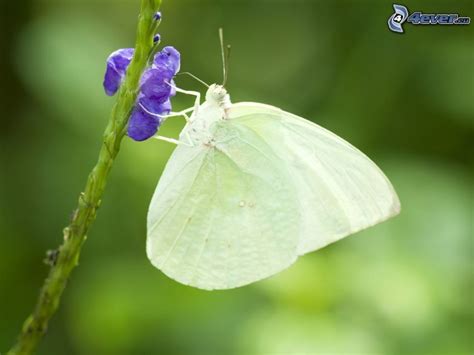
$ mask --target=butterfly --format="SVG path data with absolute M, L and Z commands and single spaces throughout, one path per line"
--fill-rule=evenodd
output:
M 400 212 L 400 203 L 392 184 L 376 164 L 355 147 L 333 133 L 308 120 L 269 105 L 250 102 L 231 103 L 230 97 L 223 85 L 213 84 L 208 88 L 204 103 L 200 103 L 199 94 L 186 125 L 180 134 L 178 144 L 167 163 L 151 201 L 147 218 L 147 255 L 152 264 L 171 278 L 181 283 L 206 290 L 227 289 L 243 286 L 273 275 L 290 266 L 299 257 L 394 216 Z

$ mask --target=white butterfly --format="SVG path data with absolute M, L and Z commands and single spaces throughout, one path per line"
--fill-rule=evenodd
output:
M 229 95 L 223 86 L 215 84 L 209 87 L 204 104 L 199 103 L 199 94 L 192 114 L 180 135 L 178 145 L 167 164 L 156 189 L 149 208 L 147 226 L 147 255 L 153 265 L 178 282 L 203 289 L 227 289 L 242 286 L 270 276 L 290 266 L 299 256 L 318 249 L 356 232 L 385 220 L 399 213 L 400 203 L 392 185 L 380 169 L 363 153 L 333 133 L 307 120 L 272 106 L 249 102 L 232 104 Z

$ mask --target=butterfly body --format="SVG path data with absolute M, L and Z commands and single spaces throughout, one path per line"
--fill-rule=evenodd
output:
M 180 135 L 180 140 L 184 143 L 186 143 L 189 137 L 191 141 L 190 143 L 195 146 L 213 144 L 214 138 L 211 130 L 214 123 L 224 120 L 227 116 L 227 112 L 230 108 L 232 106 L 229 95 L 226 90 L 221 86 L 213 83 L 209 88 L 206 94 L 206 101 L 195 110 L 190 118 L 190 122 L 183 130 Z

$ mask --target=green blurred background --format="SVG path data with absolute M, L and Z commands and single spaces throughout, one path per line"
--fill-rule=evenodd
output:
M 80 267 L 75 271 L 39 352 L 47 355 L 204 354 L 233 355 L 276 354 L 473 354 L 473 309 L 472 174 L 474 111 L 474 26 L 406 26 L 404 35 L 389 32 L 386 21 L 392 13 L 392 1 L 273 1 L 163 0 L 162 44 L 175 46 L 182 52 L 182 68 L 209 82 L 222 80 L 217 28 L 224 25 L 227 41 L 233 45 L 229 86 L 233 101 L 262 101 L 308 118 L 340 135 L 368 154 L 384 170 L 398 191 L 402 204 L 401 216 L 301 258 L 295 265 L 273 278 L 231 291 L 207 292 L 183 286 L 165 277 L 148 262 L 145 253 L 145 217 L 150 198 L 173 146 L 156 140 L 138 143 L 125 139 L 111 176 L 102 207 L 82 254 Z M 1 0 L 0 104 L 2 108 L 0 194 L 0 351 L 8 349 L 34 303 L 48 267 L 41 262 L 47 249 L 56 248 L 97 154 L 103 130 L 114 99 L 106 97 L 101 86 L 107 55 L 117 48 L 133 46 L 139 1 L 86 0 Z M 474 17 L 472 1 L 404 1 L 411 11 L 459 13 Z M 166 122 L 161 134 L 176 136 L 183 125 L 181 118 Z M 174 109 L 189 107 L 193 98 L 179 96 L 174 99 Z M 176 80 L 182 88 L 203 89 L 185 76 Z

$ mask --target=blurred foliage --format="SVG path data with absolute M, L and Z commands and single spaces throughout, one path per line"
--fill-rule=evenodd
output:
M 40 350 L 40 354 L 177 354 L 473 354 L 473 308 L 472 173 L 474 113 L 474 27 L 406 26 L 404 35 L 390 33 L 385 24 L 393 9 L 390 1 L 242 1 L 163 1 L 162 43 L 175 45 L 183 54 L 182 68 L 209 82 L 222 80 L 216 28 L 224 25 L 227 39 L 233 46 L 229 86 L 233 101 L 255 101 L 268 103 L 309 118 L 347 139 L 374 159 L 393 181 L 402 202 L 401 216 L 301 258 L 293 267 L 272 278 L 240 289 L 210 293 L 179 285 L 152 267 L 145 256 L 145 215 L 153 190 L 173 147 L 163 142 L 135 143 L 127 139 L 115 165 L 98 219 L 83 252 L 80 267 L 74 272 L 57 315 Z M 34 302 L 48 267 L 41 262 L 47 249 L 56 247 L 99 147 L 100 137 L 113 101 L 103 94 L 101 83 L 107 55 L 117 48 L 133 45 L 138 1 L 27 0 L 19 2 L 1 2 L 1 104 L 2 110 L 0 192 L 0 349 L 7 349 Z M 472 1 L 405 2 L 411 11 L 459 13 L 474 16 Z M 184 123 L 178 119 L 167 121 L 161 133 L 176 136 Z M 197 83 L 184 76 L 177 79 L 181 87 L 203 90 Z M 188 107 L 193 99 L 179 96 L 173 101 L 176 109 Z

